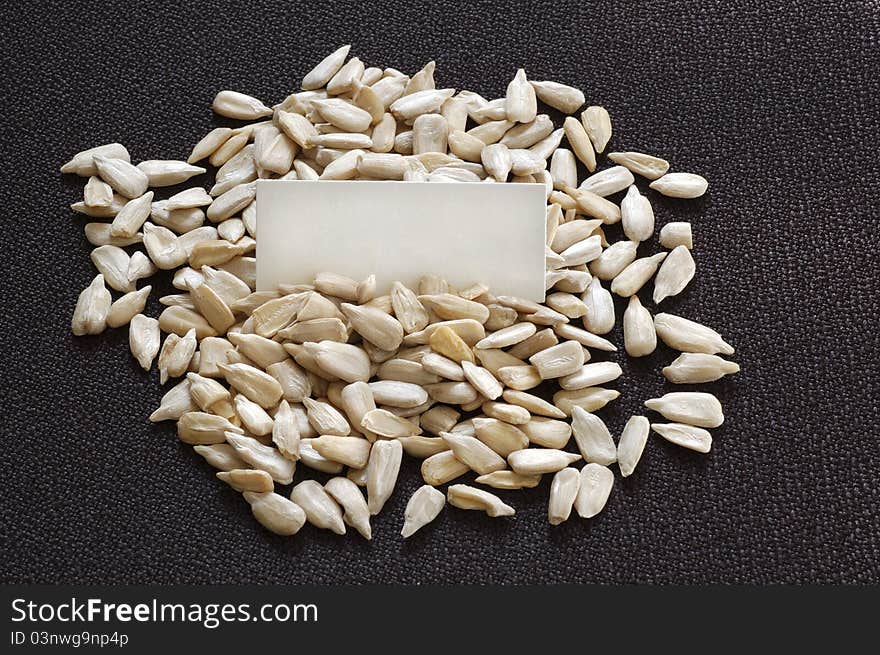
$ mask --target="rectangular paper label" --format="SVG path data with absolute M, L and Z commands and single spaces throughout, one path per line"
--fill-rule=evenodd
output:
M 494 295 L 515 295 L 535 301 L 544 300 L 546 201 L 544 184 L 497 184 L 376 181 L 283 181 L 261 180 L 257 182 L 257 290 L 273 290 L 280 283 L 296 284 L 311 283 L 318 272 L 334 272 L 360 281 L 371 273 L 376 274 L 379 294 L 386 294 L 396 279 L 416 290 L 421 276 L 435 272 L 460 290 L 480 281 L 488 285 Z

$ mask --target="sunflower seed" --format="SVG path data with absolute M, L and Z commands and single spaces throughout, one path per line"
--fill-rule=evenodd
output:
M 216 477 L 230 486 L 237 491 L 242 492 L 266 493 L 274 491 L 274 484 L 270 475 L 264 471 L 255 469 L 234 469 L 229 471 L 222 471 L 217 473 Z
M 652 423 L 651 428 L 666 440 L 677 445 L 702 453 L 707 453 L 711 450 L 712 439 L 711 435 L 707 430 L 687 424 L 677 423 L 660 424 L 656 423 Z
M 588 387 L 584 389 L 568 391 L 564 390 L 556 392 L 553 396 L 554 405 L 568 415 L 571 415 L 574 407 L 580 407 L 588 412 L 592 412 L 602 408 L 609 402 L 613 401 L 621 395 L 618 391 L 605 389 L 601 387 Z
M 266 471 L 278 484 L 290 484 L 292 481 L 296 463 L 284 457 L 277 449 L 264 445 L 254 438 L 246 436 L 227 430 L 225 434 L 227 442 L 234 447 L 238 456 L 255 468 Z
M 581 459 L 581 455 L 562 451 L 557 449 L 529 448 L 511 453 L 508 457 L 508 461 L 514 472 L 523 475 L 539 475 L 547 473 L 554 473 Z
M 530 357 L 550 347 L 554 346 L 559 342 L 551 327 L 539 331 L 515 345 L 508 353 L 511 357 L 521 359 Z M 509 365 L 525 364 L 523 362 L 513 362 Z
M 312 438 L 301 438 L 299 445 L 299 449 L 300 461 L 306 466 L 315 470 L 335 475 L 343 471 L 343 465 L 325 458 L 318 453 L 312 446 Z
M 590 106 L 581 115 L 583 126 L 591 141 L 596 152 L 600 153 L 604 151 L 605 147 L 610 139 L 612 134 L 612 127 L 610 117 L 606 109 L 600 106 Z
M 370 514 L 367 504 L 358 486 L 348 478 L 340 477 L 333 477 L 323 486 L 326 491 L 344 510 L 343 519 L 346 524 L 356 529 L 365 539 L 370 540 L 372 535 L 371 527 L 369 522 Z
M 612 202 L 598 195 L 588 191 L 583 191 L 569 187 L 565 187 L 564 190 L 575 202 L 579 213 L 581 213 L 592 218 L 599 219 L 606 224 L 612 224 L 620 221 L 621 215 L 619 207 Z
M 566 267 L 570 267 L 588 263 L 594 260 L 600 256 L 602 252 L 601 238 L 598 236 L 591 236 L 570 246 L 560 253 Z
M 689 249 L 692 249 L 693 245 L 691 224 L 687 222 L 672 222 L 663 226 L 660 231 L 659 238 L 660 245 L 671 250 L 679 246 L 684 246 Z
M 634 242 L 646 241 L 653 235 L 654 227 L 654 216 L 652 207 L 648 199 L 639 193 L 638 188 L 634 185 L 629 187 L 629 191 L 621 203 L 622 226 L 627 237 Z
M 328 529 L 339 535 L 345 534 L 345 527 L 341 509 L 320 483 L 314 480 L 305 480 L 294 487 L 290 495 L 291 500 L 303 509 L 308 521 L 315 526 L 322 529 Z
M 603 197 L 605 197 L 621 191 L 634 184 L 634 178 L 631 172 L 626 168 L 622 166 L 615 166 L 596 173 L 585 179 L 578 188 L 582 191 L 589 191 Z
M 554 475 L 551 487 L 548 510 L 548 517 L 551 525 L 558 525 L 568 519 L 579 490 L 581 478 L 579 471 L 569 467 L 559 471 Z
M 159 323 L 156 319 L 145 316 L 140 313 L 131 318 L 129 328 L 129 344 L 132 354 L 144 370 L 149 370 L 155 357 L 159 351 L 160 339 Z
M 652 277 L 663 260 L 667 257 L 667 253 L 661 252 L 649 257 L 640 258 L 635 260 L 616 276 L 612 282 L 611 291 L 616 294 L 623 297 L 629 297 L 636 294 Z
M 188 379 L 184 379 L 164 394 L 160 402 L 160 406 L 150 415 L 149 419 L 152 423 L 167 420 L 177 420 L 187 413 L 199 410 L 193 401 L 190 392 L 190 383 Z M 158 345 L 158 334 L 156 338 Z
M 672 364 L 663 368 L 662 373 L 670 382 L 678 384 L 692 384 L 709 382 L 717 380 L 725 375 L 739 372 L 740 368 L 738 364 L 723 359 L 715 355 L 699 353 L 682 353 Z
M 86 223 L 84 230 L 86 238 L 91 245 L 96 246 L 111 245 L 119 247 L 125 247 L 137 244 L 143 242 L 143 237 L 142 233 L 137 233 L 130 238 L 116 237 L 112 236 L 111 231 L 111 225 L 106 223 Z
M 693 277 L 695 272 L 695 263 L 688 248 L 684 245 L 679 245 L 672 250 L 664 261 L 657 274 L 655 279 L 653 297 L 655 304 L 659 304 L 665 298 L 676 295 L 684 289 Z
M 257 493 L 246 490 L 243 495 L 246 501 L 250 504 L 252 513 L 258 522 L 273 533 L 283 536 L 291 536 L 297 533 L 306 522 L 306 515 L 302 508 L 292 501 L 276 493 Z
M 584 365 L 584 351 L 580 344 L 572 341 L 568 341 L 543 350 L 529 358 L 529 362 L 537 368 L 539 374 L 543 380 L 567 376 L 579 370 Z
M 470 471 L 470 468 L 457 459 L 451 450 L 447 450 L 431 456 L 424 460 L 421 467 L 421 473 L 424 480 L 428 485 L 437 486 L 444 484 Z
M 189 411 L 180 415 L 177 424 L 177 431 L 180 441 L 193 445 L 209 445 L 225 442 L 227 433 L 235 436 L 242 433 L 242 429 L 234 425 L 222 417 L 198 411 Z
M 450 505 L 463 509 L 485 511 L 488 516 L 493 517 L 511 516 L 515 514 L 514 508 L 507 505 L 499 498 L 493 494 L 464 484 L 457 484 L 449 487 L 447 491 L 447 500 Z
M 380 404 L 403 408 L 410 408 L 418 406 L 426 402 L 428 398 L 424 389 L 417 384 L 387 380 L 368 383 L 376 402 Z
M 342 66 L 350 50 L 351 45 L 344 45 L 325 57 L 308 73 L 304 77 L 301 86 L 305 91 L 323 88 L 329 82 Z
M 475 482 L 499 489 L 511 490 L 527 488 L 534 488 L 540 483 L 541 475 L 524 475 L 508 470 L 504 470 L 477 477 Z
M 441 436 L 450 448 L 457 459 L 479 474 L 486 474 L 506 468 L 505 460 L 479 439 L 467 435 L 451 433 L 442 433 Z
M 669 420 L 700 427 L 713 428 L 722 425 L 724 418 L 721 405 L 717 398 L 711 394 L 702 392 L 670 392 L 659 398 L 650 399 L 644 402 L 646 407 L 661 414 Z
M 233 399 L 236 414 L 241 420 L 242 425 L 251 434 L 255 436 L 264 436 L 272 433 L 274 424 L 273 420 L 265 410 L 257 404 L 246 398 L 243 394 L 239 394 Z
M 362 349 L 350 344 L 346 344 L 330 341 L 323 341 L 318 344 L 308 344 L 306 347 L 317 363 L 322 369 L 331 375 L 348 382 L 366 381 L 370 376 L 370 362 L 368 357 Z
M 272 110 L 257 99 L 242 93 L 228 90 L 217 92 L 212 104 L 212 108 L 214 112 L 224 117 L 242 120 L 252 120 L 272 115 Z
M 504 106 L 508 120 L 521 123 L 528 123 L 535 120 L 537 112 L 536 91 L 528 81 L 524 69 L 518 69 L 517 73 L 507 87 L 505 102 Z
M 219 127 L 214 129 L 204 136 L 193 148 L 190 155 L 187 159 L 188 163 L 192 164 L 202 160 L 211 155 L 233 135 L 233 129 L 225 127 Z
M 498 378 L 508 387 L 515 390 L 524 391 L 531 389 L 539 385 L 543 379 L 535 366 L 526 365 L 520 366 L 504 366 L 498 369 L 497 374 Z
M 281 399 L 283 391 L 279 383 L 268 374 L 250 365 L 239 363 L 225 365 L 217 364 L 227 381 L 238 391 L 265 409 L 270 409 L 275 407 Z
M 124 159 L 109 158 L 101 155 L 94 155 L 94 160 L 99 176 L 121 195 L 127 198 L 138 198 L 146 192 L 149 185 L 149 180 L 146 174 Z
M 625 167 L 634 173 L 651 180 L 654 180 L 666 174 L 669 168 L 669 162 L 663 159 L 649 155 L 637 152 L 615 152 L 608 154 L 608 158 L 615 163 Z
M 217 196 L 206 212 L 208 219 L 215 223 L 221 222 L 241 211 L 253 201 L 256 195 L 256 187 L 254 182 L 240 183 L 218 196 Z
M 648 186 L 664 195 L 669 197 L 690 199 L 702 196 L 706 191 L 708 187 L 708 183 L 706 179 L 699 175 L 687 173 L 667 173 L 653 182 Z
M 510 151 L 506 144 L 499 143 L 483 146 L 480 158 L 482 163 L 487 173 L 500 182 L 505 182 L 510 172 L 512 163 Z
M 655 350 L 657 341 L 654 323 L 649 311 L 643 307 L 637 295 L 632 295 L 623 318 L 623 324 L 625 347 L 627 354 L 632 357 L 640 357 L 648 355 Z
M 560 189 L 564 187 L 577 187 L 577 176 L 576 163 L 574 155 L 570 150 L 562 148 L 557 148 L 553 153 L 550 166 L 550 171 L 554 184 L 554 188 Z
M 107 326 L 113 328 L 120 327 L 128 323 L 143 310 L 152 287 L 148 285 L 139 290 L 130 292 L 124 295 L 112 303 L 106 318 Z
M 404 524 L 400 534 L 406 539 L 436 518 L 442 510 L 446 503 L 445 495 L 430 485 L 424 485 L 413 493 L 408 502 L 404 514 Z
M 595 463 L 589 463 L 580 471 L 580 487 L 573 507 L 581 518 L 591 518 L 600 513 L 606 504 L 613 486 L 614 477 L 610 469 Z
M 567 422 L 540 416 L 535 416 L 527 423 L 521 426 L 522 431 L 527 437 L 529 442 L 547 448 L 560 449 L 566 446 L 570 439 L 572 433 L 571 426 Z
M 509 389 L 503 392 L 503 398 L 510 403 L 524 408 L 529 412 L 542 416 L 553 418 L 565 418 L 565 414 L 560 410 L 540 397 L 520 391 Z
M 166 270 L 177 268 L 187 261 L 187 255 L 175 234 L 166 228 L 145 221 L 143 225 L 143 243 L 150 258 L 159 269 Z
M 500 396 L 503 390 L 503 386 L 498 381 L 491 372 L 464 359 L 461 364 L 465 376 L 467 380 L 483 397 L 494 400 Z
M 584 325 L 588 331 L 597 334 L 606 334 L 613 329 L 615 321 L 613 300 L 610 293 L 602 287 L 599 277 L 594 277 L 582 297 L 583 301 L 586 305 L 588 310 L 583 319 Z M 586 343 L 584 345 L 591 346 Z
M 228 471 L 246 469 L 249 465 L 237 456 L 233 447 L 225 443 L 220 444 L 206 445 L 198 445 L 194 446 L 194 451 L 205 459 L 211 466 L 222 471 Z
M 475 417 L 473 421 L 473 427 L 477 439 L 503 458 L 508 456 L 512 452 L 526 448 L 529 442 L 528 438 L 522 430 L 515 426 L 494 418 L 487 418 Z M 459 460 L 466 461 L 461 456 Z
M 379 440 L 374 443 L 372 448 L 367 466 L 367 481 L 368 505 L 371 516 L 379 513 L 392 493 L 395 487 L 402 457 L 402 445 L 397 440 Z
M 592 386 L 596 386 L 616 379 L 622 375 L 622 369 L 617 363 L 611 362 L 597 362 L 599 363 L 586 364 L 579 370 L 573 373 L 563 377 L 559 380 L 560 388 L 567 390 L 574 390 Z
M 572 114 L 584 104 L 585 100 L 584 94 L 580 90 L 570 86 L 551 81 L 529 81 L 534 89 L 538 99 L 544 103 L 566 114 Z
M 576 341 L 584 346 L 607 352 L 614 352 L 618 349 L 611 342 L 588 331 L 567 324 L 553 326 L 553 330 L 559 337 Z M 585 315 L 585 319 L 589 316 L 589 312 Z
M 564 133 L 569 142 L 572 150 L 577 157 L 586 167 L 588 171 L 593 172 L 596 168 L 596 159 L 595 152 L 583 124 L 574 117 L 569 116 L 565 120 L 563 124 Z
M 96 155 L 111 159 L 116 159 L 130 162 L 130 157 L 128 151 L 122 144 L 116 143 L 110 143 L 82 151 L 78 153 L 59 169 L 61 173 L 70 173 L 85 177 L 95 176 L 99 173 L 94 159 Z
M 486 145 L 477 135 L 473 135 L 460 130 L 450 130 L 448 137 L 448 146 L 450 151 L 455 155 L 466 161 L 475 162 L 482 162 L 482 152 Z
M 90 207 L 108 207 L 112 203 L 113 197 L 113 190 L 111 186 L 97 177 L 91 176 L 84 188 L 84 204 Z
M 632 474 L 642 455 L 649 433 L 649 420 L 642 416 L 632 416 L 627 422 L 621 434 L 617 449 L 617 460 L 622 476 L 626 477 Z
M 590 263 L 590 272 L 602 281 L 612 280 L 630 264 L 635 260 L 638 246 L 638 241 L 623 240 L 615 243 L 604 250 L 601 255 Z
M 654 316 L 654 325 L 657 334 L 667 346 L 685 352 L 732 355 L 735 351 L 733 347 L 726 343 L 718 333 L 710 328 L 690 320 L 667 313 L 661 313 Z
M 123 196 L 114 193 L 110 205 L 106 206 L 88 206 L 82 201 L 71 204 L 70 207 L 73 211 L 87 216 L 99 218 L 111 218 L 116 216 L 128 200 Z
M 182 183 L 194 176 L 206 173 L 206 169 L 183 161 L 167 160 L 149 160 L 138 163 L 137 168 L 147 175 L 150 187 L 160 187 L 171 186 Z

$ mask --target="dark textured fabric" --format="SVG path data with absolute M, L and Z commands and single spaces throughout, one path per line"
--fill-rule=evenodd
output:
M 4 581 L 206 583 L 648 582 L 669 583 L 877 582 L 880 577 L 877 402 L 877 256 L 878 14 L 875 2 L 563 2 L 557 0 L 489 5 L 470 3 L 46 3 L 26 11 L 4 3 L 0 20 L 3 162 L 3 421 L 0 579 Z M 549 479 L 534 491 L 501 493 L 518 511 L 511 520 L 448 508 L 435 523 L 405 543 L 398 536 L 406 499 L 420 483 L 416 462 L 405 464 L 396 493 L 374 524 L 373 542 L 305 528 L 294 538 L 273 537 L 258 527 L 239 495 L 213 479 L 213 471 L 176 438 L 171 424 L 152 425 L 146 420 L 162 394 L 155 372 L 145 375 L 128 354 L 126 328 L 87 338 L 71 337 L 68 324 L 78 293 L 94 275 L 82 229 L 86 221 L 66 208 L 81 196 L 82 179 L 59 176 L 57 167 L 80 149 L 115 140 L 127 145 L 134 159 L 181 158 L 218 121 L 209 110 L 214 92 L 229 87 L 274 103 L 286 96 L 316 61 L 344 41 L 368 64 L 414 71 L 436 58 L 438 83 L 498 97 L 519 65 L 535 79 L 560 80 L 584 88 L 589 103 L 607 106 L 615 123 L 611 149 L 658 153 L 679 170 L 699 172 L 712 182 L 704 200 L 676 201 L 651 194 L 659 226 L 671 220 L 693 221 L 698 275 L 685 293 L 664 303 L 664 308 L 716 327 L 736 346 L 743 373 L 705 388 L 720 395 L 727 418 L 708 456 L 685 451 L 652 436 L 635 475 L 617 484 L 601 516 L 550 527 L 545 519 Z M 672 390 L 659 373 L 675 354 L 662 348 L 641 362 L 614 355 L 626 372 L 617 385 L 623 397 L 601 412 L 615 435 L 644 399 Z M 167 276 L 157 276 L 148 312 L 158 315 L 157 297 L 171 290 Z

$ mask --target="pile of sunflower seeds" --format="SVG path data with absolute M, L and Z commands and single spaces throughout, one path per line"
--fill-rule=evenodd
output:
M 218 115 L 247 122 L 239 128 L 214 128 L 195 145 L 187 161 L 152 160 L 133 165 L 126 147 L 115 143 L 79 152 L 60 171 L 89 178 L 74 211 L 100 220 L 84 226 L 98 274 L 80 295 L 72 319 L 73 334 L 84 335 L 128 325 L 131 353 L 147 372 L 156 360 L 162 385 L 176 379 L 149 420 L 176 421 L 178 436 L 217 470 L 217 477 L 241 493 L 261 525 L 280 535 L 294 535 L 306 522 L 343 535 L 347 524 L 369 540 L 371 516 L 379 513 L 395 488 L 403 453 L 421 459 L 424 482 L 407 504 L 401 533 L 406 538 L 434 519 L 446 505 L 483 511 L 492 517 L 513 515 L 514 509 L 485 488 L 506 490 L 536 487 L 544 475 L 553 475 L 548 512 L 552 525 L 567 520 L 573 508 L 584 519 L 601 512 L 613 487 L 612 463 L 627 477 L 636 468 L 651 430 L 682 447 L 708 453 L 713 429 L 724 422 L 720 402 L 710 393 L 676 392 L 644 403 L 671 423 L 652 423 L 644 416 L 631 416 L 616 443 L 597 411 L 620 395 L 602 386 L 622 375 L 618 363 L 590 361 L 592 351 L 614 352 L 617 346 L 602 337 L 616 325 L 612 293 L 630 299 L 623 317 L 625 351 L 634 358 L 653 353 L 659 339 L 682 354 L 662 371 L 670 383 L 708 383 L 740 369 L 720 356 L 735 352 L 714 329 L 676 315 L 648 312 L 636 294 L 653 278 L 653 303 L 681 293 L 695 274 L 690 223 L 664 224 L 658 238 L 666 252 L 639 258 L 638 247 L 656 232 L 652 204 L 636 187 L 634 174 L 652 180 L 649 187 L 669 197 L 696 198 L 706 192 L 707 180 L 697 175 L 670 171 L 667 160 L 637 152 L 610 152 L 611 167 L 595 171 L 613 133 L 608 111 L 593 105 L 556 128 L 548 114 L 538 114 L 538 101 L 569 115 L 586 104 L 582 91 L 556 82 L 530 80 L 518 70 L 502 99 L 487 100 L 475 92 L 435 87 L 433 61 L 411 76 L 390 68 L 367 67 L 344 46 L 326 57 L 303 79 L 302 88 L 273 107 L 235 91 L 220 91 L 212 104 Z M 547 188 L 546 299 L 543 304 L 493 293 L 482 283 L 456 290 L 439 275 L 425 274 L 416 290 L 399 283 L 379 290 L 373 276 L 360 281 L 321 272 L 312 283 L 255 292 L 257 234 L 255 180 L 260 179 L 341 180 L 346 179 L 537 183 Z M 161 270 L 173 271 L 173 284 L 181 293 L 163 297 L 159 319 L 143 315 L 151 286 L 136 285 Z M 179 185 L 208 171 L 196 164 L 204 160 L 217 169 L 212 187 L 189 187 L 158 201 L 150 189 Z M 283 496 L 276 487 L 292 484 L 297 464 L 333 476 L 325 485 L 307 478 Z M 608 244 L 602 226 L 620 222 L 626 239 Z M 474 471 L 476 485 L 451 484 L 445 494 L 436 488 Z M 578 184 L 578 161 L 591 173 Z M 607 197 L 626 191 L 619 205 Z M 566 450 L 573 435 L 577 452 Z

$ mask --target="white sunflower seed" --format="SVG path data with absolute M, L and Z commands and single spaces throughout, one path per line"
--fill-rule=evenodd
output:
M 112 328 L 120 327 L 128 323 L 143 310 L 152 287 L 148 285 L 139 290 L 130 292 L 117 299 L 110 307 L 106 320 L 108 326 Z
M 559 383 L 562 389 L 571 390 L 579 389 L 592 386 L 596 386 L 616 379 L 622 375 L 622 370 L 618 363 L 612 362 L 597 362 L 599 363 L 586 364 L 579 370 L 560 379 Z
M 691 223 L 685 222 L 672 222 L 663 226 L 660 231 L 659 238 L 660 245 L 671 250 L 679 246 L 684 246 L 690 250 L 693 246 Z
M 594 277 L 582 298 L 588 310 L 583 319 L 584 325 L 588 331 L 597 334 L 606 334 L 614 328 L 615 318 L 613 300 L 609 291 L 602 287 L 599 277 Z M 588 346 L 591 344 L 583 344 Z
M 217 364 L 227 381 L 238 391 L 265 409 L 272 409 L 279 403 L 283 394 L 283 390 L 278 382 L 268 374 L 250 365 L 241 363 L 227 364 Z
M 634 178 L 632 173 L 626 168 L 622 166 L 615 166 L 596 173 L 585 179 L 578 188 L 583 191 L 589 191 L 598 195 L 604 197 L 620 192 L 634 184 Z
M 226 443 L 221 444 L 205 445 L 198 445 L 194 446 L 194 451 L 205 459 L 211 466 L 222 471 L 228 471 L 246 469 L 249 465 L 237 456 L 233 447 Z
M 539 475 L 547 473 L 555 473 L 581 458 L 580 454 L 569 453 L 561 450 L 540 448 L 530 448 L 511 453 L 508 457 L 508 461 L 514 472 L 524 475 Z
M 616 276 L 612 282 L 611 291 L 616 294 L 623 297 L 629 297 L 636 294 L 653 276 L 659 266 L 668 255 L 664 251 L 649 257 L 640 258 L 635 260 Z
M 451 449 L 438 453 L 427 458 L 423 462 L 421 468 L 421 473 L 426 484 L 433 486 L 439 486 L 461 476 L 470 471 L 470 468 L 457 459 Z
M 649 420 L 642 416 L 632 416 L 627 422 L 620 436 L 617 451 L 617 460 L 623 477 L 631 476 L 642 455 L 649 433 Z
M 102 156 L 109 159 L 117 159 L 130 162 L 130 156 L 127 150 L 122 144 L 116 143 L 110 143 L 82 151 L 78 153 L 60 168 L 60 173 L 70 173 L 85 177 L 94 176 L 98 174 L 98 169 L 94 160 L 95 156 Z
M 312 440 L 311 445 L 319 454 L 328 459 L 350 467 L 359 469 L 365 467 L 368 463 L 371 447 L 370 442 L 360 437 L 328 435 L 323 435 Z
M 563 124 L 564 133 L 569 142 L 572 150 L 577 157 L 586 167 L 588 171 L 593 172 L 596 168 L 596 158 L 594 148 L 585 129 L 583 124 L 574 117 L 569 116 L 565 120 Z
M 417 384 L 388 380 L 382 380 L 369 383 L 370 388 L 375 400 L 379 404 L 402 408 L 412 408 L 425 403 L 428 399 L 427 394 L 423 388 Z
M 219 127 L 214 129 L 204 136 L 193 148 L 187 160 L 187 162 L 192 164 L 202 160 L 211 155 L 233 135 L 233 129 L 226 127 Z
M 649 200 L 638 192 L 637 186 L 632 185 L 620 205 L 623 230 L 627 237 L 634 242 L 646 241 L 653 235 L 655 221 L 652 207 Z
M 187 260 L 187 254 L 175 234 L 166 228 L 147 222 L 143 224 L 143 243 L 150 258 L 159 269 L 166 270 L 178 268 Z
M 356 529 L 365 539 L 370 540 L 372 535 L 371 527 L 369 522 L 370 516 L 369 509 L 361 491 L 356 484 L 346 477 L 333 477 L 324 486 L 326 491 L 344 510 L 343 519 L 346 524 Z
M 556 82 L 550 81 L 529 81 L 534 89 L 538 99 L 544 103 L 566 114 L 572 114 L 584 104 L 585 100 L 583 92 L 573 87 Z
M 106 206 L 87 206 L 84 201 L 77 202 L 70 205 L 71 209 L 76 212 L 87 216 L 99 218 L 110 218 L 115 217 L 129 199 L 119 194 L 114 193 L 110 205 Z
M 563 390 L 556 392 L 553 396 L 554 405 L 568 415 L 571 415 L 574 407 L 579 407 L 589 412 L 597 411 L 613 400 L 617 399 L 620 395 L 619 391 L 606 389 L 599 387 L 588 387 L 584 389 L 567 391 Z
M 663 374 L 670 382 L 678 384 L 693 384 L 711 382 L 719 379 L 725 375 L 739 372 L 740 368 L 738 364 L 721 358 L 715 355 L 700 353 L 683 353 L 662 370 Z
M 120 292 L 126 292 L 133 291 L 135 287 L 134 282 L 128 278 L 128 270 L 130 259 L 129 255 L 119 247 L 107 245 L 98 247 L 92 251 L 90 257 L 93 263 L 111 288 Z
M 309 422 L 319 435 L 326 435 L 347 436 L 350 432 L 350 427 L 344 416 L 334 407 L 330 403 L 317 400 L 313 398 L 304 398 L 302 402 L 306 408 Z
M 234 447 L 239 457 L 255 468 L 266 471 L 277 482 L 284 485 L 292 483 L 296 463 L 284 457 L 277 449 L 264 445 L 254 438 L 242 435 L 227 429 L 225 436 L 227 442 Z
M 457 484 L 449 487 L 447 494 L 447 500 L 449 504 L 462 509 L 484 511 L 488 516 L 493 517 L 511 516 L 515 514 L 514 508 L 506 504 L 493 494 L 464 484 Z
M 643 357 L 655 351 L 657 339 L 654 324 L 650 313 L 640 302 L 637 295 L 632 295 L 630 299 L 623 318 L 623 324 L 625 347 L 627 354 L 632 357 Z
M 554 476 L 551 486 L 548 510 L 548 517 L 551 525 L 558 525 L 568 519 L 579 490 L 581 478 L 579 471 L 569 467 L 557 472 Z
M 193 165 L 186 162 L 173 160 L 148 160 L 138 163 L 137 168 L 147 175 L 150 187 L 159 187 L 172 186 L 184 182 L 192 177 L 206 172 L 205 168 Z
M 335 474 L 341 473 L 344 468 L 342 464 L 326 459 L 315 450 L 312 446 L 312 438 L 301 438 L 299 445 L 299 461 L 306 466 L 310 468 L 324 473 Z
M 708 187 L 708 181 L 701 176 L 695 174 L 685 173 L 668 173 L 652 182 L 649 186 L 653 189 L 668 197 L 691 199 L 702 196 L 706 191 Z
M 229 471 L 222 471 L 217 473 L 216 477 L 230 486 L 237 491 L 241 492 L 268 493 L 274 491 L 274 484 L 270 475 L 264 471 L 256 469 L 234 469 Z
M 578 342 L 568 341 L 543 350 L 530 357 L 529 362 L 535 367 L 543 380 L 563 377 L 576 372 L 584 365 L 584 350 Z
M 113 190 L 111 186 L 97 177 L 91 176 L 84 188 L 84 197 L 83 202 L 90 207 L 109 207 L 113 200 Z
M 595 463 L 589 463 L 580 471 L 580 487 L 574 505 L 576 511 L 581 518 L 591 518 L 600 513 L 605 506 L 612 490 L 614 479 L 613 473 L 607 468 Z
M 371 516 L 379 513 L 392 493 L 396 484 L 403 452 L 402 446 L 398 440 L 380 440 L 375 442 L 372 448 L 367 466 L 367 479 L 368 505 Z
M 604 465 L 608 465 L 616 461 L 617 449 L 609 432 L 603 421 L 597 416 L 578 406 L 572 406 L 572 429 L 574 437 L 580 451 L 587 462 L 593 462 Z
M 634 173 L 651 180 L 654 180 L 666 174 L 669 168 L 669 162 L 663 159 L 649 155 L 637 152 L 614 152 L 608 154 L 608 158 L 617 164 L 625 167 Z
M 654 318 L 654 325 L 657 334 L 667 346 L 685 352 L 732 355 L 735 351 L 733 347 L 726 343 L 718 333 L 710 328 L 693 321 L 674 315 L 666 313 L 659 313 Z
M 179 440 L 194 446 L 198 444 L 205 445 L 224 443 L 227 434 L 235 436 L 244 432 L 223 417 L 197 411 L 189 411 L 180 415 L 177 424 L 177 431 Z
M 529 442 L 546 448 L 557 449 L 563 449 L 568 443 L 572 433 L 571 426 L 567 422 L 541 416 L 536 416 L 531 418 L 529 422 L 520 426 L 522 431 L 526 435 Z
M 150 415 L 149 419 L 152 423 L 167 420 L 179 420 L 185 413 L 196 411 L 199 409 L 194 403 L 190 393 L 190 380 L 184 379 L 165 393 L 160 401 L 160 406 Z M 158 334 L 156 340 L 158 352 Z M 217 442 L 223 441 L 223 439 L 218 439 Z
M 535 88 L 528 82 L 524 69 L 518 69 L 517 73 L 507 87 L 504 107 L 508 120 L 521 123 L 528 123 L 535 120 L 537 112 L 537 104 Z
M 603 251 L 601 255 L 590 263 L 590 272 L 602 281 L 612 280 L 630 264 L 635 260 L 638 246 L 638 242 L 629 240 L 621 240 L 611 245 Z
M 159 350 L 160 342 L 160 333 L 158 321 L 142 314 L 138 314 L 131 318 L 129 328 L 129 343 L 131 352 L 143 369 L 148 371 L 151 367 L 153 361 Z
M 329 82 L 342 66 L 350 50 L 351 45 L 343 45 L 323 59 L 310 71 L 304 77 L 301 85 L 302 89 L 307 91 L 322 88 Z
M 306 515 L 302 508 L 292 501 L 276 493 L 258 493 L 247 491 L 243 494 L 246 501 L 250 504 L 252 513 L 258 522 L 273 533 L 283 536 L 291 536 L 297 533 L 306 522 Z
M 510 490 L 529 488 L 534 488 L 540 483 L 541 475 L 525 475 L 517 473 L 513 471 L 504 470 L 477 477 L 475 482 L 499 489 Z
M 684 245 L 678 245 L 670 252 L 657 273 L 654 284 L 653 301 L 658 304 L 667 297 L 676 295 L 684 289 L 693 277 L 695 272 L 695 263 L 689 249 Z
M 127 198 L 138 198 L 146 192 L 149 185 L 149 180 L 146 174 L 124 159 L 109 158 L 101 155 L 94 155 L 94 160 L 97 171 L 101 178 L 111 186 L 116 192 Z
M 450 448 L 457 459 L 474 471 L 481 475 L 506 468 L 505 460 L 488 446 L 477 438 L 462 434 L 448 433 L 442 433 L 441 436 Z
M 660 424 L 656 423 L 652 423 L 651 428 L 666 440 L 677 445 L 702 453 L 708 453 L 711 449 L 712 439 L 711 435 L 707 430 L 687 424 L 677 423 Z
M 327 493 L 322 485 L 314 480 L 305 480 L 296 485 L 291 492 L 290 499 L 303 509 L 310 524 L 322 529 L 328 529 L 339 535 L 345 534 L 345 527 L 342 512 L 335 500 Z
M 713 428 L 722 425 L 724 418 L 721 405 L 717 398 L 711 394 L 703 392 L 670 392 L 659 398 L 648 399 L 644 404 L 647 408 L 659 413 L 669 420 L 700 427 Z
M 594 147 L 596 152 L 600 153 L 604 151 L 605 147 L 610 139 L 612 134 L 612 127 L 610 117 L 606 109 L 600 106 L 590 106 L 581 115 L 581 119 L 585 130 L 589 137 Z
M 129 238 L 123 237 L 114 237 L 111 233 L 111 225 L 107 223 L 86 223 L 84 230 L 86 238 L 91 245 L 96 246 L 111 245 L 119 247 L 125 247 L 137 244 L 143 242 L 143 235 L 139 232 Z
M 260 100 L 245 94 L 228 90 L 224 90 L 217 93 L 213 101 L 212 108 L 214 112 L 224 117 L 242 120 L 254 120 L 263 117 L 272 115 L 272 109 L 264 105 Z
M 501 139 L 501 143 L 512 149 L 530 148 L 553 133 L 554 129 L 553 123 L 549 116 L 545 114 L 540 114 L 532 121 L 527 123 L 523 123 L 509 130 Z M 546 157 L 541 157 L 541 159 L 546 159 Z
M 78 336 L 89 334 L 98 334 L 104 331 L 108 314 L 111 306 L 112 298 L 110 293 L 105 287 L 103 274 L 98 274 L 86 288 L 80 294 L 73 315 L 71 323 L 72 333 Z
M 574 155 L 569 149 L 559 148 L 554 151 L 551 159 L 550 170 L 554 185 L 554 188 L 560 189 L 564 187 L 577 187 L 577 174 L 576 163 Z
M 429 485 L 424 485 L 413 493 L 408 502 L 404 514 L 404 524 L 401 532 L 402 538 L 407 538 L 432 521 L 439 515 L 446 503 L 446 499 L 443 493 Z
M 129 260 L 127 272 L 127 276 L 130 281 L 135 282 L 141 279 L 150 277 L 159 271 L 158 269 L 146 255 L 141 251 L 135 251 Z

